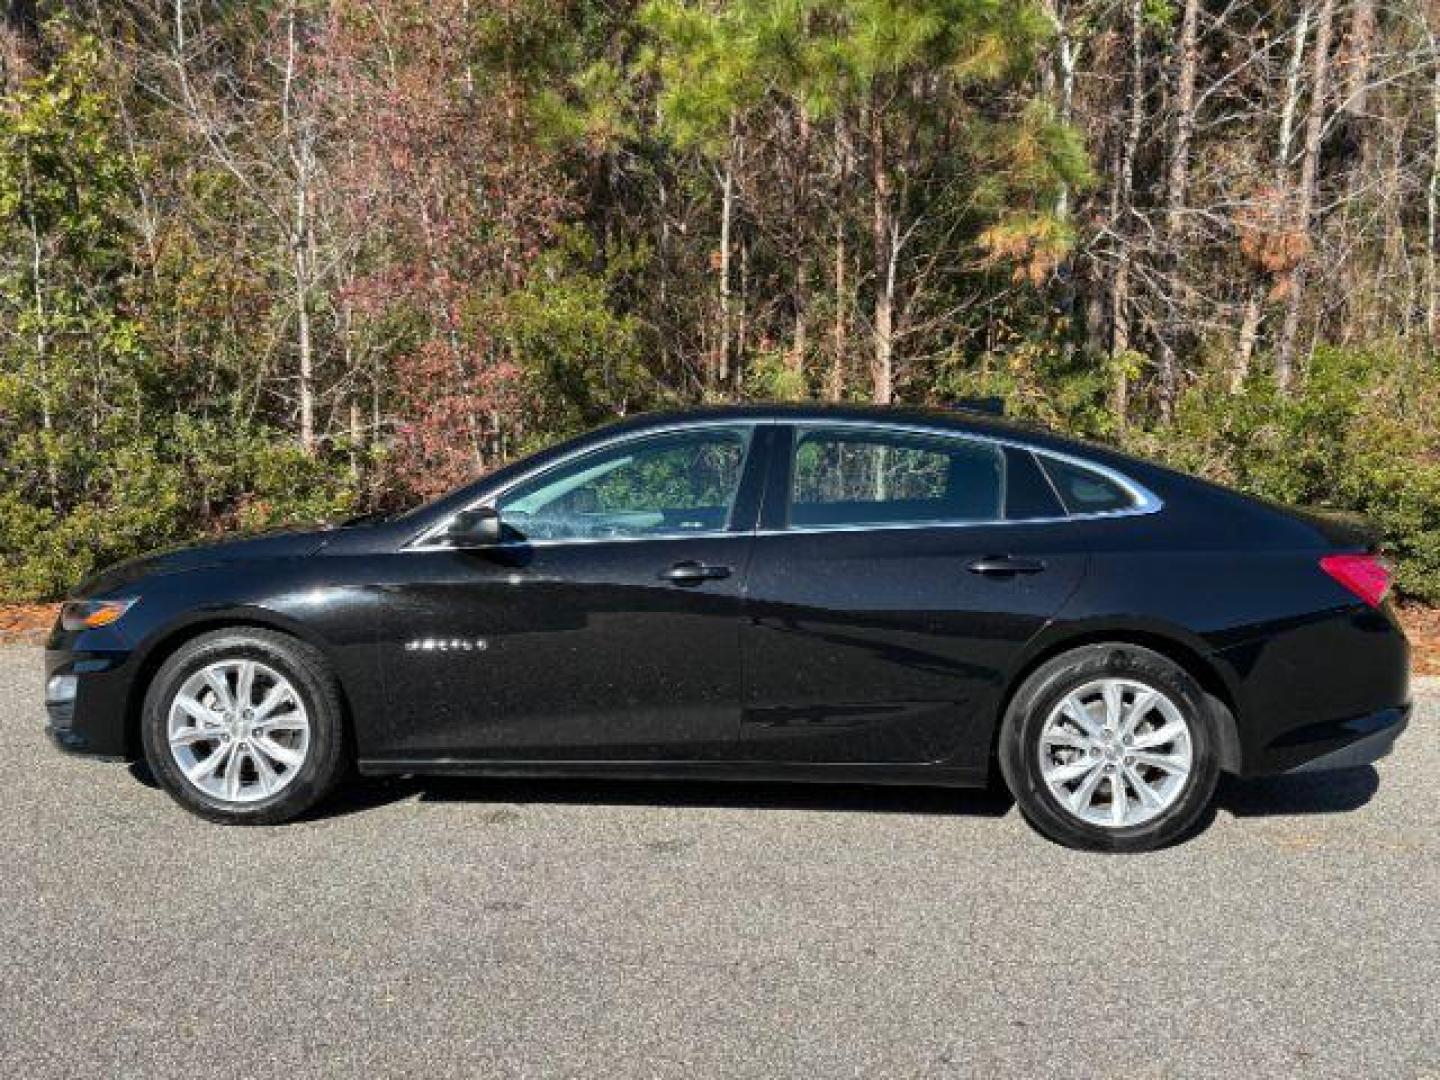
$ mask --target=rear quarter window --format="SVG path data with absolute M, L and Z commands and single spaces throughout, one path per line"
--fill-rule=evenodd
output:
M 1069 514 L 1080 515 L 1117 512 L 1134 508 L 1136 504 L 1135 496 L 1126 488 L 1102 473 L 1087 467 L 1041 454 L 1037 457 Z

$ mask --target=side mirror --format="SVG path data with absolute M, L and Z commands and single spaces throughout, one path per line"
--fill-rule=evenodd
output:
M 480 507 L 456 513 L 444 533 L 448 546 L 459 549 L 491 547 L 500 542 L 502 531 L 499 512 L 491 507 Z

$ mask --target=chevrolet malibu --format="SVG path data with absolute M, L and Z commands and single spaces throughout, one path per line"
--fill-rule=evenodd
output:
M 48 732 L 66 751 L 147 762 L 160 783 L 186 808 L 217 823 L 268 824 L 292 819 L 321 801 L 353 767 L 361 773 L 727 779 L 976 786 L 1004 780 L 1027 820 L 1046 837 L 1080 848 L 1139 851 L 1170 843 L 1195 826 L 1224 772 L 1250 777 L 1361 766 L 1386 754 L 1409 719 L 1408 648 L 1387 599 L 1390 573 L 1355 526 L 1288 511 L 1099 447 L 964 412 L 754 406 L 641 417 L 556 446 L 419 509 L 384 521 L 245 539 L 148 556 L 94 576 L 66 603 L 47 644 Z

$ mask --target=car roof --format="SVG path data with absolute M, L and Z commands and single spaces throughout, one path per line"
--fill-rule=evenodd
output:
M 983 436 L 1066 453 L 1145 465 L 1151 464 L 1110 447 L 1057 433 L 1040 425 L 1003 419 L 979 410 L 961 406 L 937 407 L 812 402 L 808 403 L 766 403 L 703 406 L 638 414 L 609 427 L 609 431 L 637 430 L 692 421 L 719 421 L 795 423 L 841 421 L 920 426 Z

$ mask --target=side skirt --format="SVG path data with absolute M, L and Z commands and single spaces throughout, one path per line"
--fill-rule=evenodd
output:
M 990 779 L 985 768 L 938 765 L 884 764 L 865 765 L 845 764 L 670 761 L 574 761 L 431 758 L 427 759 L 373 759 L 360 759 L 357 770 L 364 775 L 431 775 L 493 777 L 698 780 L 903 785 L 967 788 L 984 787 Z

